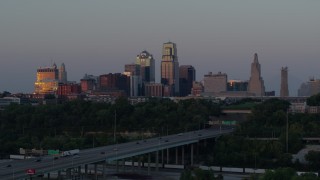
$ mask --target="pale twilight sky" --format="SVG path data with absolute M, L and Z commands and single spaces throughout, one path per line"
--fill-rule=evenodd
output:
M 36 78 L 36 69 L 41 66 L 49 66 L 53 60 L 58 66 L 64 61 L 68 74 L 68 80 L 79 81 L 85 73 L 96 75 L 108 73 L 123 72 L 124 64 L 133 63 L 137 54 L 144 50 L 150 51 L 156 60 L 156 79 L 159 83 L 162 44 L 170 40 L 177 44 L 180 65 L 193 65 L 197 71 L 197 80 L 202 80 L 204 74 L 211 72 L 216 73 L 220 71 L 228 74 L 229 79 L 249 80 L 250 68 L 254 52 L 258 53 L 266 90 L 275 90 L 279 95 L 280 79 L 280 70 L 282 66 L 288 66 L 290 94 L 296 96 L 298 86 L 312 76 L 320 79 L 320 0 L 314 0 L 157 0 L 56 0 L 52 1 L 36 0 L 0 0 L 0 91 L 20 92 L 31 93 L 34 89 L 33 84 Z

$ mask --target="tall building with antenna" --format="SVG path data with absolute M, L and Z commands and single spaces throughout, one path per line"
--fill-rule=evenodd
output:
M 287 97 L 289 96 L 288 81 L 288 68 L 286 67 L 282 67 L 281 70 L 281 82 L 280 97 Z

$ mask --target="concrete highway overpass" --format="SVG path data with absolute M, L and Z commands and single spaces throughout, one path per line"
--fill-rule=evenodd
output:
M 148 164 L 150 164 L 151 154 L 152 152 L 155 158 L 156 170 L 159 168 L 159 155 L 161 151 L 162 153 L 161 161 L 164 162 L 164 155 L 163 151 L 167 151 L 167 160 L 168 162 L 170 148 L 175 148 L 176 162 L 178 164 L 178 153 L 180 153 L 182 158 L 181 163 L 184 164 L 185 148 L 180 148 L 181 152 L 178 152 L 178 147 L 182 147 L 186 146 L 190 147 L 190 152 L 185 154 L 190 155 L 190 164 L 193 165 L 194 144 L 207 139 L 216 138 L 224 134 L 232 133 L 234 128 L 230 128 L 226 129 L 206 129 L 171 135 L 147 139 L 125 143 L 106 146 L 81 150 L 79 154 L 74 156 L 61 157 L 57 159 L 53 158 L 53 156 L 43 156 L 40 161 L 36 159 L 20 160 L 16 160 L 0 163 L 0 174 L 1 180 L 23 179 L 31 177 L 26 172 L 29 169 L 34 169 L 35 173 L 32 177 L 37 177 L 35 176 L 46 174 L 50 177 L 50 173 L 57 172 L 59 177 L 63 171 L 67 177 L 71 175 L 71 171 L 76 172 L 80 175 L 82 173 L 87 174 L 89 164 L 94 164 L 95 174 L 97 169 L 97 164 L 103 164 L 114 162 L 118 165 L 118 160 L 144 155 L 148 155 Z M 105 166 L 103 165 L 103 173 Z

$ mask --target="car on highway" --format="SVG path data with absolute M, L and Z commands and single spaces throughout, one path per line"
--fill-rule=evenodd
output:
M 41 162 L 41 158 L 38 158 L 33 161 L 35 162 Z
M 9 164 L 5 167 L 13 167 L 11 166 L 13 165 Z

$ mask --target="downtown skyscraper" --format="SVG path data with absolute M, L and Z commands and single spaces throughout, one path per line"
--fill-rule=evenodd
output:
M 254 55 L 254 59 L 252 64 L 251 65 L 251 74 L 248 86 L 248 92 L 252 93 L 256 96 L 264 96 L 265 94 L 265 90 L 264 81 L 262 77 L 261 76 L 261 68 L 260 64 L 258 60 L 258 56 L 256 52 Z
M 288 81 L 288 68 L 286 67 L 282 67 L 281 70 L 281 80 L 280 97 L 287 97 L 289 96 Z
M 187 95 L 191 94 L 191 90 L 193 85 L 193 81 L 195 81 L 196 71 L 194 67 L 190 65 L 181 65 L 179 69 L 179 80 L 180 78 L 179 84 L 180 96 L 189 96 Z
M 179 94 L 179 65 L 177 53 L 177 49 L 176 44 L 171 42 L 168 42 L 163 44 L 162 54 L 161 69 L 161 82 L 164 86 L 165 90 L 164 91 L 164 96 L 178 96 Z
M 135 65 L 136 64 L 140 66 L 140 71 L 141 79 L 143 83 L 155 82 L 155 61 L 152 55 L 148 51 L 144 50 L 138 56 L 137 54 L 136 61 Z
M 56 64 L 55 63 L 50 67 L 39 67 L 41 68 L 37 69 L 36 82 L 33 84 L 35 85 L 35 89 L 34 93 L 37 94 L 54 94 L 57 92 L 59 81 L 59 71 Z
M 155 81 L 155 61 L 152 54 L 151 55 L 148 51 L 144 50 L 136 57 L 136 65 L 139 66 L 139 71 L 140 81 L 139 83 L 140 89 L 138 94 L 144 96 L 145 94 L 145 84 L 152 83 L 156 82 Z
M 67 74 L 66 70 L 65 65 L 66 64 L 62 63 L 59 69 L 59 82 L 62 83 L 67 83 Z

